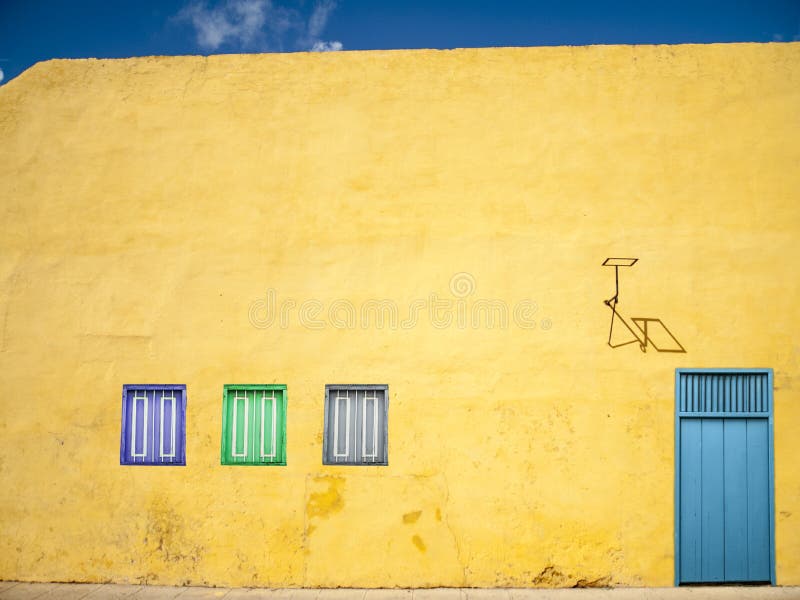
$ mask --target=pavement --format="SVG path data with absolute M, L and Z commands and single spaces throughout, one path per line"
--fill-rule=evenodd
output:
M 0 600 L 174 600 L 349 600 L 523 600 L 678 600 L 685 599 L 740 600 L 763 599 L 800 600 L 800 587 L 732 586 L 661 588 L 594 588 L 572 589 L 484 589 L 462 588 L 412 589 L 282 589 L 182 587 L 104 584 L 54 583 L 0 582 Z

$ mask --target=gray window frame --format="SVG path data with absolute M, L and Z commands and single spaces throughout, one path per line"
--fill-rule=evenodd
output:
M 388 384 L 325 384 L 323 444 L 323 465 L 340 466 L 388 466 L 388 422 L 389 400 Z M 331 409 L 331 392 L 341 390 L 358 392 L 377 391 L 383 392 L 384 396 L 382 427 L 378 429 L 378 434 L 383 440 L 383 461 L 334 461 L 330 455 L 332 448 L 330 443 L 332 423 Z

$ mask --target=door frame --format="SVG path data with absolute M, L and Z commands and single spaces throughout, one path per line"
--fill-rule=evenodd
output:
M 774 451 L 773 428 L 774 402 L 774 377 L 772 368 L 676 368 L 675 373 L 674 390 L 675 414 L 674 478 L 674 586 L 680 586 L 680 440 L 680 418 L 700 418 L 704 417 L 725 418 L 724 413 L 719 415 L 700 413 L 681 415 L 680 408 L 680 376 L 686 374 L 767 374 L 769 394 L 768 399 L 768 436 L 768 469 L 770 541 L 769 548 L 770 584 L 776 586 L 774 478 Z

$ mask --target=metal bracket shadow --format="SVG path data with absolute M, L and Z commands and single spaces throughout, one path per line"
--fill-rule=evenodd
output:
M 660 353 L 687 353 L 685 348 L 660 318 L 650 317 L 635 317 L 630 319 L 636 329 L 634 329 L 616 309 L 619 302 L 619 267 L 631 267 L 637 262 L 638 258 L 612 258 L 605 259 L 602 266 L 613 266 L 615 270 L 615 295 L 603 302 L 612 312 L 607 345 L 613 349 L 631 344 L 638 343 L 640 351 L 646 352 L 649 345 Z M 619 343 L 612 343 L 615 320 L 620 321 L 633 338 Z M 674 343 L 674 347 L 667 347 L 663 343 L 659 346 L 650 334 L 654 324 L 661 328 Z

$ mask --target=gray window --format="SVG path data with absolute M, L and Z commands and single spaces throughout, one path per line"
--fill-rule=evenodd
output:
M 388 401 L 388 385 L 326 385 L 324 424 L 323 464 L 360 465 L 388 465 L 388 437 L 387 433 Z

